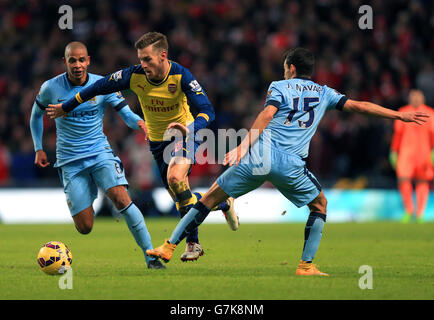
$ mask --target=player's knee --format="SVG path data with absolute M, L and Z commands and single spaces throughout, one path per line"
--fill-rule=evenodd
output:
M 93 227 L 94 217 L 94 212 L 92 206 L 91 206 L 73 216 L 74 223 L 76 228 L 78 232 L 82 234 L 86 234 L 90 233 Z
M 167 180 L 170 187 L 176 186 L 179 185 L 180 182 L 184 181 L 184 175 L 176 172 L 170 172 L 172 173 L 168 173 Z
M 88 234 L 92 231 L 93 225 L 93 223 L 87 222 L 83 223 L 75 224 L 75 226 L 78 232 L 83 235 Z
M 111 201 L 113 201 L 113 203 L 118 210 L 121 210 L 127 207 L 131 202 L 131 198 L 127 197 L 129 198 L 123 197 L 118 197 L 120 198 L 115 198 Z

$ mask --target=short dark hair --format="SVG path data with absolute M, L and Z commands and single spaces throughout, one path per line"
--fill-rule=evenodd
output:
M 150 45 L 154 45 L 154 48 L 158 49 L 162 49 L 168 51 L 168 43 L 167 38 L 164 34 L 156 32 L 148 32 L 139 38 L 135 43 L 135 48 L 138 49 L 143 49 Z
M 86 54 L 88 54 L 87 51 L 87 48 L 85 44 L 81 42 L 77 41 L 71 41 L 73 42 L 69 42 L 65 48 L 64 55 L 65 59 L 70 52 L 70 51 L 78 48 L 83 49 L 86 51 Z
M 285 60 L 284 60 L 289 68 L 292 63 L 295 67 L 297 76 L 305 76 L 310 77 L 313 73 L 314 68 L 315 60 L 313 53 L 307 49 L 299 47 L 288 51 L 285 55 Z

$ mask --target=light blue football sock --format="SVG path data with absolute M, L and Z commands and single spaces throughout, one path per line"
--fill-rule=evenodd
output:
M 185 214 L 178 224 L 170 237 L 169 242 L 175 244 L 179 244 L 186 236 L 190 234 L 196 230 L 199 225 L 203 222 L 208 215 L 211 210 L 199 201 Z
M 314 259 L 316 253 L 322 236 L 322 232 L 326 219 L 326 215 L 322 213 L 315 212 L 311 212 L 308 218 L 305 229 L 305 238 L 302 257 L 302 260 L 310 262 Z
M 186 241 L 189 242 L 199 243 L 198 232 L 198 228 L 196 228 L 186 236 Z M 194 205 L 190 205 L 180 209 L 180 212 L 181 218 L 185 216 L 189 211 L 189 210 L 193 208 Z
M 146 226 L 144 218 L 141 212 L 135 205 L 132 201 L 127 207 L 119 211 L 125 218 L 127 224 L 130 231 L 131 232 L 140 248 L 142 249 L 145 256 L 146 264 L 150 261 L 156 259 L 146 255 L 146 250 L 153 249 L 151 238 Z

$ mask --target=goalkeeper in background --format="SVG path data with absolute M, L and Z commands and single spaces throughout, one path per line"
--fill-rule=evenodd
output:
M 408 223 L 415 212 L 418 223 L 422 222 L 424 210 L 425 210 L 429 194 L 429 182 L 433 179 L 434 175 L 433 162 L 434 164 L 434 123 L 433 119 L 434 113 L 432 109 L 424 104 L 424 94 L 419 90 L 411 90 L 409 94 L 409 104 L 399 109 L 400 112 L 420 111 L 431 115 L 427 122 L 422 125 L 418 125 L 413 123 L 404 123 L 401 121 L 395 121 L 394 126 L 394 132 L 391 145 L 390 160 L 392 167 L 396 170 L 396 174 L 398 179 L 398 187 L 403 200 L 405 211 L 402 220 L 403 223 Z M 415 185 L 416 201 L 416 208 L 413 199 L 413 181 Z

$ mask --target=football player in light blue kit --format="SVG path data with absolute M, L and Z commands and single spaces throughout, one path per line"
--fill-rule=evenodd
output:
M 56 119 L 57 141 L 56 155 L 57 160 L 54 166 L 58 168 L 59 175 L 65 192 L 68 206 L 77 230 L 83 234 L 87 234 L 92 230 L 94 219 L 94 211 L 92 205 L 97 196 L 98 186 L 102 188 L 106 194 L 125 218 L 127 224 L 137 243 L 144 252 L 148 249 L 152 249 L 151 237 L 148 231 L 142 214 L 132 201 L 126 189 L 128 185 L 121 160 L 114 154 L 103 132 L 103 117 L 107 104 L 114 108 L 123 120 L 130 128 L 143 130 L 144 122 L 139 116 L 132 112 L 120 92 L 107 95 L 96 96 L 76 109 L 65 117 Z M 35 164 L 42 168 L 46 167 L 50 164 L 42 147 L 43 123 L 43 115 L 48 104 L 56 103 L 74 96 L 79 91 L 103 77 L 86 72 L 90 61 L 86 46 L 80 42 L 71 42 L 66 46 L 64 61 L 66 72 L 43 83 L 33 106 L 30 122 L 31 132 L 36 153 Z M 161 269 L 165 268 L 158 259 L 145 255 L 147 266 L 152 269 Z
M 236 198 L 258 188 L 266 181 L 270 182 L 288 199 L 298 207 L 306 205 L 311 210 L 306 224 L 304 244 L 301 260 L 296 271 L 296 275 L 311 275 L 328 276 L 311 263 L 319 246 L 326 217 L 327 201 L 316 178 L 306 167 L 305 161 L 308 154 L 309 143 L 316 130 L 321 119 L 326 111 L 334 109 L 368 114 L 391 119 L 398 119 L 403 121 L 421 123 L 425 122 L 428 115 L 420 112 L 403 113 L 387 109 L 372 103 L 351 100 L 327 86 L 314 83 L 310 78 L 313 72 L 314 58 L 311 52 L 302 48 L 295 48 L 286 55 L 284 63 L 284 80 L 272 82 L 269 88 L 264 108 L 253 124 L 249 133 L 239 146 L 226 154 L 224 164 L 232 166 L 222 174 L 202 198 L 180 221 L 169 239 L 160 247 L 146 251 L 150 256 L 162 258 L 165 262 L 169 261 L 176 246 L 191 230 L 201 224 L 207 216 L 210 208 L 230 196 Z

